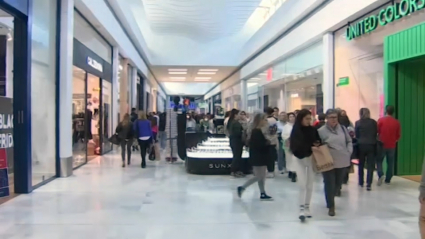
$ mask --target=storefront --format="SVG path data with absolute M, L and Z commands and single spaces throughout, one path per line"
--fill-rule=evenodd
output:
M 144 93 L 143 95 L 144 89 L 144 83 L 145 81 L 141 74 L 137 74 L 137 93 L 136 91 L 137 97 L 137 109 L 140 111 L 145 109 L 144 106 Z
M 396 115 L 402 125 L 403 136 L 398 145 L 396 167 L 396 174 L 401 175 L 416 175 L 421 173 L 424 151 L 423 144 L 425 140 L 423 134 L 414 133 L 419 129 L 423 129 L 425 119 L 424 104 L 425 87 L 423 80 L 425 76 L 424 67 L 424 44 L 425 38 L 423 34 L 425 25 L 417 25 L 425 21 L 425 1 L 402 1 L 392 1 L 378 8 L 366 16 L 353 20 L 351 24 L 346 26 L 334 33 L 335 39 L 335 106 L 346 110 L 352 122 L 359 119 L 358 113 L 360 108 L 365 107 L 370 109 L 372 118 L 377 119 L 384 115 L 384 108 L 386 104 L 394 105 L 396 109 Z
M 216 117 L 223 117 L 224 115 L 224 111 L 222 105 L 221 93 L 218 93 L 212 97 L 212 106 L 213 112 L 212 112 L 215 116 Z
M 112 48 L 110 44 L 103 39 L 79 13 L 75 11 L 74 18 L 75 23 L 74 27 L 73 60 L 73 104 L 72 102 L 73 132 L 72 138 L 73 146 L 73 164 L 74 168 L 78 167 L 97 156 L 108 152 L 112 150 L 112 144 L 107 140 L 113 133 L 112 124 L 112 64 Z
M 224 103 L 223 107 L 225 111 L 229 111 L 233 109 L 233 108 L 240 109 L 241 109 L 242 104 L 241 93 L 241 84 L 239 83 L 221 92 L 221 94 L 224 99 Z
M 248 79 L 246 83 L 247 107 L 247 112 L 252 113 L 255 111 L 261 111 L 266 107 L 278 107 L 280 111 L 291 112 L 301 109 L 310 109 L 314 115 L 323 112 L 323 100 L 322 85 L 323 79 L 322 42 L 317 42 L 274 65 L 262 72 Z

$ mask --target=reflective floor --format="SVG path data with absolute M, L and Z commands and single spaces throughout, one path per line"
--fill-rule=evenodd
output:
M 368 192 L 356 186 L 356 177 L 351 175 L 350 184 L 344 188 L 342 197 L 337 200 L 337 216 L 332 219 L 327 215 L 320 175 L 317 177 L 312 205 L 313 218 L 303 224 L 298 221 L 297 189 L 296 184 L 290 182 L 287 177 L 279 176 L 266 182 L 267 192 L 276 198 L 274 202 L 260 202 L 258 188 L 254 185 L 246 191 L 242 200 L 235 198 L 234 188 L 246 179 L 233 179 L 227 176 L 201 176 L 185 174 L 183 163 L 170 165 L 164 162 L 149 162 L 146 169 L 139 168 L 140 156 L 136 154 L 133 166 L 122 169 L 118 154 L 111 154 L 91 161 L 86 165 L 75 171 L 71 178 L 57 179 L 28 195 L 21 195 L 5 203 L 0 206 L 0 239 L 19 239 L 23 238 L 42 239 L 76 238 L 81 239 L 216 239 L 340 239 L 351 238 L 374 239 L 419 239 L 417 220 L 418 208 L 417 195 L 417 183 L 396 177 L 391 186 L 374 187 L 372 192 Z

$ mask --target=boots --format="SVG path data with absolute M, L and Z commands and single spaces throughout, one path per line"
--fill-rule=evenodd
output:
M 335 207 L 331 207 L 330 209 L 329 207 L 328 215 L 332 217 L 335 216 Z

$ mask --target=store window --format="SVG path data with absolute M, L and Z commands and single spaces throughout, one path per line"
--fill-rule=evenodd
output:
M 257 75 L 247 80 L 247 111 L 252 112 L 256 110 L 262 110 L 265 106 L 274 107 L 278 107 L 280 111 L 290 112 L 301 109 L 309 109 L 314 115 L 323 112 L 323 96 L 321 84 L 323 80 L 322 57 L 323 53 L 322 42 L 318 42 L 287 58 L 281 62 L 271 67 Z
M 84 117 L 87 115 L 87 111 L 86 107 L 87 103 L 86 88 L 86 72 L 80 68 L 73 66 L 73 98 L 72 107 L 73 123 L 72 130 L 73 134 L 72 138 L 73 160 L 73 168 L 78 167 L 86 162 L 86 137 L 87 133 L 85 127 L 87 125 L 87 121 Z
M 369 108 L 371 113 L 371 118 L 377 119 L 384 115 L 384 106 L 385 102 L 384 89 L 384 70 L 383 47 L 384 38 L 387 36 L 425 21 L 425 11 L 422 10 L 383 26 L 379 25 L 376 29 L 369 33 L 349 41 L 346 37 L 346 27 L 334 33 L 335 39 L 335 106 L 345 110 L 352 121 L 360 119 L 358 113 L 360 108 L 365 107 Z M 379 14 L 380 10 L 386 8 L 385 6 L 368 15 L 375 15 Z
M 31 120 L 32 124 L 31 128 L 32 146 L 32 184 L 36 185 L 56 175 L 56 83 L 56 35 L 57 13 L 57 0 L 38 0 L 37 4 L 33 4 L 32 27 L 32 37 L 31 88 Z
M 109 141 L 108 139 L 113 135 L 113 130 L 112 119 L 111 114 L 112 116 L 112 84 L 106 80 L 102 80 L 102 101 L 103 109 L 102 107 L 103 120 L 102 124 L 103 140 L 102 153 L 104 153 L 108 152 L 112 150 L 112 145 Z

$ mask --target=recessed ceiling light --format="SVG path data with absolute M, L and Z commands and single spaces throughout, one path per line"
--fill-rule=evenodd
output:
M 172 72 L 175 71 L 173 72 L 178 71 L 182 71 L 186 72 L 188 70 L 186 69 L 168 69 L 168 71 Z
M 171 81 L 178 82 L 183 82 L 187 80 L 183 79 L 171 79 Z
M 203 72 L 201 71 L 206 72 L 215 72 L 219 70 L 217 69 L 199 69 L 200 72 Z
M 250 78 L 252 79 L 248 79 L 251 80 L 261 80 L 261 78 Z
M 263 76 L 268 74 L 266 73 L 261 73 L 258 75 L 263 75 Z
M 187 72 L 169 72 L 169 74 L 187 74 Z
M 212 78 L 210 77 L 195 77 L 195 80 L 209 80 Z
M 172 80 L 184 80 L 187 78 L 185 77 L 168 77 Z
M 210 80 L 206 79 L 196 79 L 193 81 L 200 82 L 207 82 Z
M 199 75 L 213 75 L 217 73 L 218 72 L 198 72 Z

